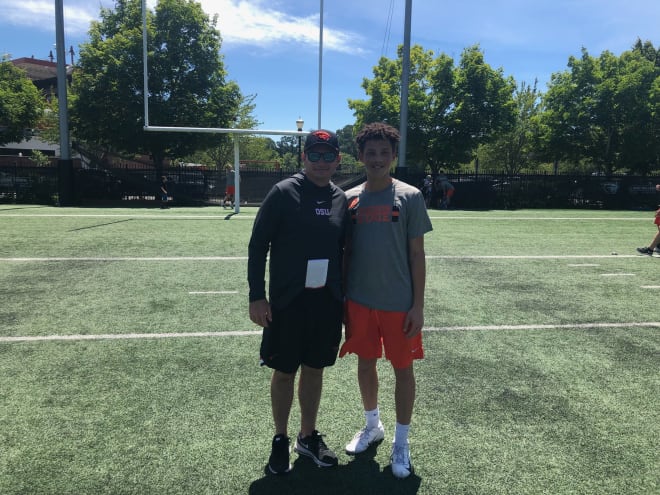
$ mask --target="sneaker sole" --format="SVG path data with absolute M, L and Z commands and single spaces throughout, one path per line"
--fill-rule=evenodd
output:
M 301 446 L 297 445 L 294 447 L 294 451 L 300 455 L 303 455 L 310 458 L 320 467 L 332 467 L 336 466 L 339 462 L 333 463 L 328 463 L 323 461 L 319 459 L 309 450 Z
M 378 439 L 373 441 L 369 443 L 365 449 L 360 451 L 352 451 L 348 449 L 345 449 L 346 454 L 354 456 L 365 452 L 371 448 L 371 447 L 380 445 L 383 441 L 384 439 L 384 435 L 383 438 Z
M 392 469 L 392 474 L 395 479 L 401 479 L 399 480 L 405 479 L 414 474 L 414 469 L 412 465 L 410 467 L 409 474 L 408 474 L 404 476 L 397 476 L 394 472 Z
M 268 464 L 268 469 L 270 472 L 271 473 L 275 475 L 285 475 L 289 473 L 292 469 L 292 467 L 291 463 L 286 471 L 278 471 L 272 468 L 270 464 Z

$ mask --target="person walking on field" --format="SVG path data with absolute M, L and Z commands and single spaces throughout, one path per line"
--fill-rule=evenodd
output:
M 233 207 L 235 199 L 235 187 L 236 173 L 230 165 L 226 165 L 226 186 L 225 195 L 223 201 L 223 207 Z
M 168 198 L 167 181 L 167 177 L 162 175 L 160 185 L 159 192 L 161 199 L 161 209 L 165 209 L 168 208 Z
M 379 380 L 377 372 L 377 361 L 382 355 L 383 349 L 394 370 L 396 423 L 390 461 L 393 475 L 398 478 L 405 478 L 413 472 L 408 437 L 416 391 L 413 360 L 423 358 L 422 332 L 426 270 L 424 244 L 424 234 L 433 230 L 421 190 L 389 176 L 390 170 L 397 156 L 399 133 L 395 128 L 383 123 L 371 123 L 361 129 L 356 138 L 360 159 L 366 169 L 366 183 L 347 191 L 351 228 L 346 250 L 347 295 L 346 300 L 345 341 L 340 351 L 340 357 L 353 352 L 358 356 L 357 374 L 366 424 L 346 446 L 346 453 L 353 455 L 363 452 L 371 445 L 384 439 L 384 428 L 380 418 L 378 399 Z
M 317 418 L 320 402 L 324 368 L 335 364 L 342 335 L 343 303 L 342 271 L 345 240 L 348 223 L 346 195 L 330 181 L 340 161 L 339 145 L 336 134 L 320 129 L 309 134 L 304 142 L 304 170 L 276 184 L 265 197 L 256 217 L 249 245 L 248 270 L 250 320 L 263 328 L 260 351 L 261 363 L 273 369 L 270 388 L 272 412 L 275 428 L 268 468 L 273 474 L 285 474 L 291 469 L 289 445 L 288 424 L 294 393 L 294 382 L 299 368 L 298 397 L 300 408 L 300 429 L 295 442 L 295 452 L 311 458 L 319 467 L 337 466 L 337 458 L 317 430 Z M 265 290 L 265 266 L 270 251 L 268 299 Z

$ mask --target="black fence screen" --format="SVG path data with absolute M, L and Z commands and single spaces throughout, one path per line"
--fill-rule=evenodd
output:
M 660 200 L 654 186 L 660 182 L 660 176 L 534 175 L 470 174 L 450 174 L 446 176 L 454 187 L 451 207 L 461 209 L 578 208 L 627 209 L 656 209 Z M 75 167 L 73 174 L 73 203 L 84 206 L 121 205 L 154 205 L 159 196 L 160 174 L 153 168 L 87 168 Z M 58 204 L 57 166 L 42 166 L 0 165 L 0 202 L 46 204 Z M 224 197 L 226 182 L 226 171 L 196 167 L 178 166 L 165 168 L 161 173 L 168 178 L 169 192 L 173 205 L 193 205 L 220 204 Z M 259 204 L 273 185 L 294 172 L 247 169 L 240 172 L 240 198 L 242 203 Z M 339 172 L 332 180 L 345 190 L 364 181 L 364 174 Z M 407 174 L 404 180 L 422 189 L 425 174 Z

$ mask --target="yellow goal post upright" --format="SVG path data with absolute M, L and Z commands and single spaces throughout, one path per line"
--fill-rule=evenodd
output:
M 234 205 L 235 214 L 240 212 L 240 162 L 239 141 L 240 135 L 277 135 L 306 136 L 308 132 L 301 130 L 295 130 L 291 131 L 285 130 L 245 129 L 221 128 L 188 127 L 166 126 L 151 126 L 149 123 L 149 101 L 147 47 L 147 17 L 146 0 L 142 0 L 141 4 L 142 12 L 142 47 L 143 69 L 144 113 L 144 130 L 150 132 L 214 133 L 219 134 L 231 134 L 233 139 L 234 147 L 235 198 Z

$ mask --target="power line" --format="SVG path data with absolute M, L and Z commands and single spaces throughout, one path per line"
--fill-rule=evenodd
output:
M 392 22 L 394 9 L 394 0 L 390 0 L 388 15 L 383 42 L 381 53 L 381 57 L 386 55 L 389 48 L 389 44 L 391 31 Z

